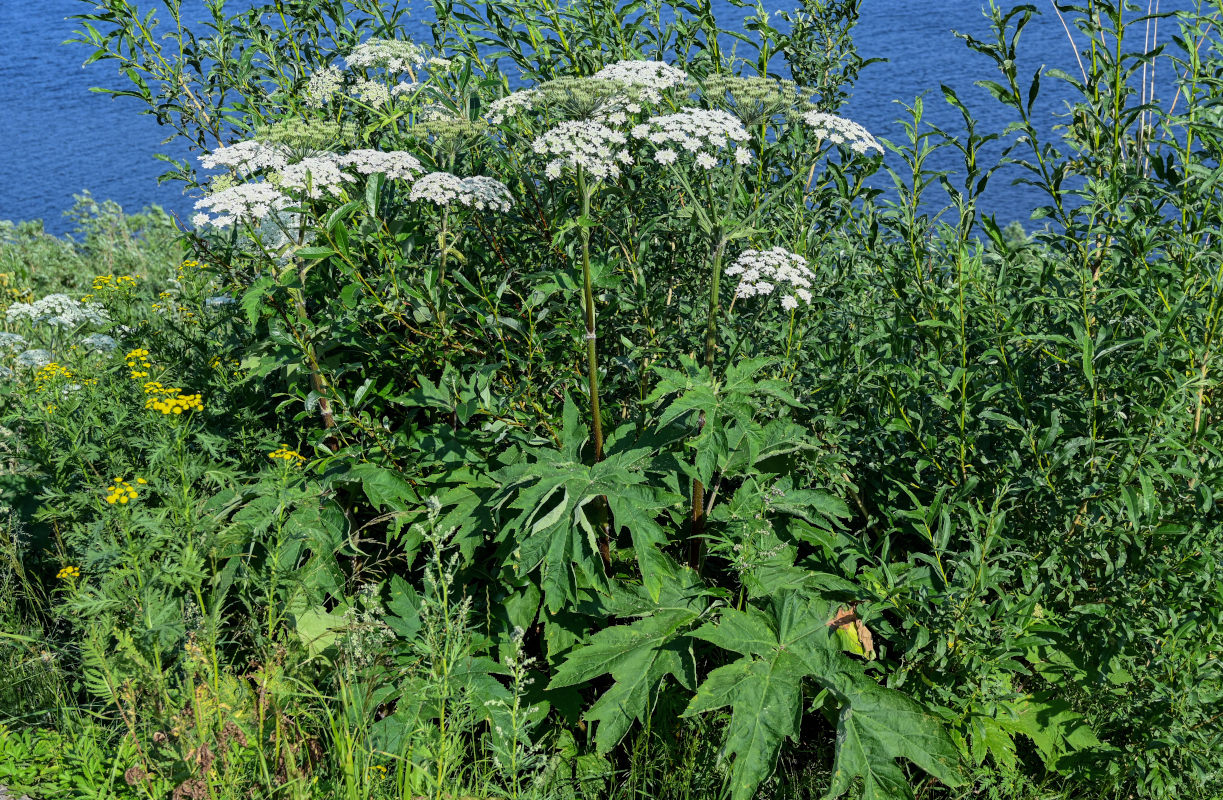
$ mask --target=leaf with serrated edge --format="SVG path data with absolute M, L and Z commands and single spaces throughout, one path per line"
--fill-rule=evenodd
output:
M 587 719 L 597 723 L 596 744 L 600 753 L 606 753 L 621 740 L 635 719 L 644 723 L 651 710 L 651 700 L 658 684 L 669 674 L 688 687 L 693 684 L 693 667 L 687 628 L 700 616 L 694 609 L 662 609 L 631 624 L 607 628 L 591 636 L 586 644 L 570 653 L 551 681 L 550 688 L 558 688 L 586 682 L 602 674 L 611 673 L 615 683 L 585 714 Z

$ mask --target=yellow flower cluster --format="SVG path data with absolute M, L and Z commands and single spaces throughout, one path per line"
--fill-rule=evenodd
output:
M 21 302 L 27 303 L 33 301 L 33 291 L 29 289 L 21 289 L 13 287 L 5 288 L 5 304 L 6 306 Z
M 128 275 L 115 276 L 111 274 L 95 277 L 92 285 L 94 292 L 98 293 L 107 294 L 112 292 L 129 293 L 136 287 L 137 283 L 136 279 Z
M 192 269 L 196 269 L 203 270 L 208 269 L 206 265 L 194 260 L 184 260 L 178 267 L 177 271 L 180 276 Z
M 160 312 L 164 314 L 169 313 L 177 314 L 182 320 L 194 325 L 196 316 L 194 312 L 184 305 L 171 303 L 163 305 L 162 303 L 153 303 L 151 307 L 153 311 Z M 163 291 L 158 296 L 163 300 L 173 300 L 174 296 L 171 292 Z
M 283 459 L 289 463 L 299 464 L 305 461 L 304 457 L 294 450 L 290 450 L 286 444 L 282 444 L 278 449 L 268 453 L 270 459 Z
M 146 384 L 145 391 L 152 396 L 146 399 L 145 408 L 155 410 L 167 415 L 171 414 L 178 415 L 190 411 L 203 409 L 201 394 L 183 394 L 178 387 L 161 387 L 159 383 L 155 389 L 150 389 L 150 385 Z
M 146 349 L 134 349 L 126 355 L 126 363 L 130 371 L 130 375 L 131 379 L 148 378 L 151 363 L 148 357 L 150 352 Z
M 50 362 L 39 370 L 34 376 L 36 388 L 40 390 L 59 379 L 72 379 L 73 373 L 68 369 L 55 362 Z
M 81 573 L 78 567 L 74 566 L 67 566 L 60 569 L 56 574 L 56 578 L 63 580 L 73 578 L 79 578 Z
M 118 477 L 113 479 L 114 483 L 108 490 L 108 494 L 105 498 L 106 502 L 113 505 L 114 503 L 125 504 L 132 500 L 137 498 L 137 493 L 130 483 Z M 145 484 L 148 482 L 140 477 L 136 479 L 137 484 Z

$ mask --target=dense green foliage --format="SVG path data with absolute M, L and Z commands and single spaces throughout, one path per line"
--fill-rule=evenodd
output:
M 125 0 L 88 0 L 81 39 L 122 70 L 123 89 L 214 160 L 212 175 L 180 163 L 169 173 L 206 196 L 206 214 L 175 239 L 164 216 L 81 210 L 82 244 L 56 243 L 29 226 L 3 229 L 4 298 L 0 590 L 0 783 L 54 797 L 603 798 L 1219 797 L 1223 792 L 1223 523 L 1217 355 L 1223 313 L 1218 32 L 1207 13 L 1163 15 L 1160 46 L 1138 43 L 1149 20 L 1105 1 L 1059 5 L 1082 44 L 1081 73 L 1017 74 L 1018 40 L 1036 8 L 992 9 L 993 39 L 963 38 L 1012 125 L 985 133 L 950 88 L 969 133 L 957 138 L 923 124 L 920 99 L 909 108 L 908 141 L 883 143 L 836 116 L 863 63 L 851 43 L 859 2 L 810 0 L 783 32 L 757 13 L 730 54 L 707 4 L 435 1 L 434 43 L 405 44 L 403 9 L 371 0 L 284 0 L 232 17 L 214 0 L 208 28 L 185 30 L 175 0 L 164 0 L 162 27 Z M 979 214 L 980 193 L 1003 163 L 1049 197 L 1032 236 Z M 1032 112 L 1043 79 L 1065 82 L 1077 96 L 1054 140 Z M 684 80 L 633 83 L 645 60 L 681 67 Z M 957 177 L 925 166 L 936 147 L 963 155 Z M 1151 74 L 1175 86 L 1176 103 L 1151 103 Z

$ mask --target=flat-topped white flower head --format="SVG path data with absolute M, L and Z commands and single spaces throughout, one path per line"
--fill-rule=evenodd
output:
M 440 206 L 459 205 L 480 210 L 508 211 L 513 203 L 513 199 L 507 187 L 495 179 L 485 176 L 475 176 L 463 178 L 444 172 L 432 172 L 416 181 L 409 196 L 412 201 L 428 201 Z
M 883 153 L 883 148 L 873 135 L 859 124 L 839 116 L 817 111 L 809 111 L 803 115 L 803 121 L 819 136 L 828 140 L 834 144 L 847 146 L 856 153 L 864 155 L 873 150 Z
M 660 102 L 662 91 L 685 84 L 688 79 L 687 73 L 678 68 L 659 61 L 623 60 L 604 67 L 592 76 L 595 79 L 615 82 L 641 90 L 642 97 L 652 102 Z
M 14 352 L 28 348 L 28 344 L 27 340 L 19 334 L 0 331 L 0 351 Z
M 655 160 L 664 164 L 674 163 L 677 159 L 671 156 L 691 152 L 697 165 L 710 170 L 719 163 L 719 152 L 733 147 L 733 157 L 737 164 L 750 163 L 751 153 L 741 146 L 750 139 L 750 134 L 739 120 L 725 111 L 687 108 L 677 113 L 654 117 L 632 128 L 632 136 L 661 148 L 655 153 Z
M 411 72 L 426 64 L 427 58 L 423 49 L 410 41 L 371 38 L 357 47 L 344 58 L 349 69 L 384 69 L 392 73 Z
M 220 227 L 229 227 L 241 221 L 255 222 L 262 221 L 275 211 L 292 205 L 290 198 L 268 183 L 251 183 L 231 187 L 196 202 L 195 207 L 199 213 L 193 217 L 193 223 L 198 227 L 210 224 Z
M 541 100 L 541 93 L 536 89 L 527 89 L 512 93 L 489 104 L 484 116 L 491 124 L 498 125 L 521 112 L 533 108 L 535 104 Z
M 343 166 L 364 175 L 383 173 L 389 180 L 412 180 L 424 173 L 425 169 L 419 160 L 410 153 L 403 151 L 381 151 L 369 149 L 361 149 L 351 151 L 339 157 L 339 163 Z
M 83 303 L 63 294 L 56 293 L 46 296 L 31 303 L 14 303 L 5 311 L 5 317 L 8 322 L 15 322 L 27 320 L 35 324 L 46 324 L 54 327 L 69 328 L 77 328 L 86 325 L 102 325 L 109 321 L 108 315 L 103 307 L 97 303 Z
M 799 301 L 809 305 L 812 299 L 811 288 L 814 274 L 803 257 L 778 246 L 767 250 L 746 250 L 725 270 L 728 276 L 741 276 L 736 292 L 736 297 L 745 298 L 766 296 L 781 290 L 785 292 L 780 301 L 784 310 L 792 310 L 797 307 Z
M 546 177 L 551 180 L 559 179 L 566 170 L 581 169 L 595 180 L 614 180 L 619 177 L 622 165 L 632 164 L 632 157 L 624 147 L 627 142 L 625 134 L 601 123 L 589 121 L 571 121 L 561 123 L 535 139 L 533 146 L 534 153 L 550 158 L 545 171 Z
M 287 165 L 289 156 L 288 150 L 283 145 L 262 142 L 255 140 L 247 140 L 217 149 L 200 157 L 200 164 L 207 169 L 228 169 L 242 176 L 246 176 L 263 169 L 272 170 L 281 169 Z
M 344 86 L 344 74 L 339 68 L 332 66 L 325 66 L 312 74 L 307 83 L 305 91 L 305 100 L 307 107 L 320 108 L 333 98 Z
M 353 93 L 360 100 L 372 106 L 379 107 L 389 104 L 392 98 L 391 90 L 384 84 L 374 80 L 357 79 L 353 86 Z
M 352 176 L 342 171 L 340 161 L 336 155 L 329 153 L 307 157 L 278 171 L 273 177 L 273 182 L 282 189 L 306 195 L 312 199 L 321 199 L 325 193 L 337 198 L 340 195 L 344 184 L 355 180 Z

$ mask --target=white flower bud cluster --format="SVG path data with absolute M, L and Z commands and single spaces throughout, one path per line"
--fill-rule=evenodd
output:
M 307 195 L 312 199 L 321 199 L 325 192 L 334 197 L 339 197 L 344 182 L 351 182 L 355 179 L 341 170 L 339 160 L 333 153 L 303 158 L 301 161 L 283 168 L 271 178 L 273 183 L 281 189 Z
M 704 169 L 712 169 L 720 161 L 712 151 L 726 149 L 734 143 L 733 157 L 738 164 L 751 163 L 751 151 L 741 145 L 750 139 L 748 131 L 736 117 L 725 111 L 687 108 L 677 113 L 655 117 L 642 124 L 633 127 L 631 133 L 634 138 L 648 142 L 657 148 L 654 155 L 655 162 L 665 165 L 674 164 L 680 155 L 679 151 L 693 153 L 696 163 Z
M 686 84 L 688 77 L 687 73 L 678 68 L 659 61 L 624 60 L 606 66 L 593 75 L 594 79 L 612 81 L 636 88 L 640 91 L 642 97 L 650 102 L 656 103 L 661 101 L 661 91 Z
M 353 92 L 358 99 L 371 105 L 377 107 L 389 104 L 392 96 L 391 91 L 387 86 L 375 80 L 357 79 L 353 87 Z
M 803 114 L 803 120 L 820 138 L 826 138 L 834 144 L 845 145 L 858 154 L 865 155 L 872 149 L 882 153 L 883 149 L 879 142 L 861 125 L 845 118 L 818 111 L 811 111 Z
M 484 176 L 475 176 L 463 178 L 444 172 L 433 172 L 417 180 L 410 193 L 409 199 L 413 201 L 428 201 L 440 206 L 449 206 L 456 203 L 462 206 L 483 210 L 487 209 L 505 212 L 511 208 L 513 199 L 507 187 L 497 180 Z
M 516 115 L 520 112 L 531 109 L 541 98 L 541 93 L 533 88 L 512 93 L 491 103 L 483 116 L 492 124 L 497 125 L 501 124 L 507 119 Z
M 533 144 L 535 154 L 551 157 L 544 173 L 549 180 L 559 179 L 566 168 L 575 169 L 580 168 L 597 180 L 614 180 L 620 176 L 620 165 L 632 164 L 632 158 L 627 149 L 622 148 L 628 142 L 625 134 L 600 123 L 585 121 L 571 121 L 562 123 L 538 137 Z
M 200 157 L 200 164 L 207 169 L 228 169 L 244 176 L 262 169 L 279 170 L 288 164 L 288 152 L 282 145 L 270 144 L 254 140 L 247 140 L 217 149 Z
M 338 93 L 342 90 L 344 83 L 344 74 L 339 68 L 332 66 L 326 66 L 312 74 L 307 83 L 305 93 L 307 106 L 320 109 Z
M 82 303 L 63 294 L 52 294 L 30 303 L 14 303 L 5 311 L 5 317 L 8 322 L 30 321 L 35 324 L 45 324 L 65 328 L 76 328 L 86 325 L 100 326 L 109 322 L 105 309 L 98 303 Z
M 424 172 L 424 168 L 417 158 L 405 151 L 381 151 L 369 149 L 352 150 L 339 158 L 339 165 L 350 168 L 363 175 L 382 173 L 390 180 L 412 180 Z
M 735 296 L 745 298 L 767 296 L 781 289 L 793 292 L 781 296 L 781 306 L 787 311 L 795 309 L 799 300 L 809 305 L 812 299 L 811 288 L 814 276 L 805 259 L 778 246 L 765 251 L 745 250 L 726 271 L 727 276 L 741 276 Z
M 237 185 L 197 201 L 194 206 L 199 212 L 193 218 L 193 223 L 198 227 L 210 224 L 220 227 L 229 227 L 240 221 L 261 221 L 275 211 L 291 205 L 291 199 L 272 186 L 265 183 L 254 183 Z
M 348 69 L 360 69 L 364 68 L 383 69 L 393 73 L 408 72 L 417 69 L 426 63 L 426 57 L 422 48 L 409 41 L 403 40 L 369 39 L 350 52 L 345 58 Z

